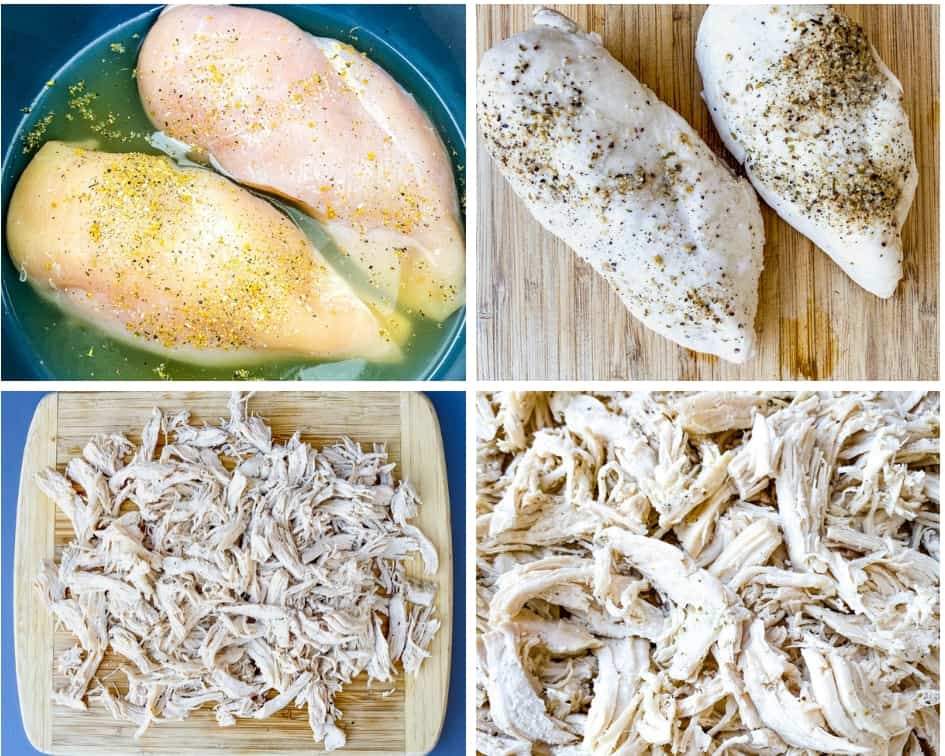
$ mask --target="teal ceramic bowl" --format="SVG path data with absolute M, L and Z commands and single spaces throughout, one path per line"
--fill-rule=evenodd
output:
M 8 201 L 17 180 L 39 144 L 48 139 L 72 140 L 93 134 L 109 151 L 151 151 L 142 136 L 149 131 L 132 76 L 139 46 L 161 9 L 138 6 L 59 6 L 4 6 L 2 10 L 3 120 L 2 213 L 5 226 Z M 465 378 L 465 310 L 458 311 L 442 324 L 427 323 L 417 329 L 406 360 L 399 365 L 376 365 L 355 360 L 328 364 L 287 361 L 254 363 L 243 366 L 209 367 L 173 361 L 109 338 L 99 330 L 66 315 L 40 297 L 29 284 L 21 281 L 4 244 L 2 258 L 2 373 L 5 380 L 60 379 L 96 380 L 213 379 L 344 379 L 399 380 L 460 379 Z M 284 16 L 308 32 L 349 42 L 387 70 L 419 103 L 434 122 L 452 158 L 460 197 L 465 197 L 465 11 L 463 5 L 435 6 L 366 5 L 310 6 L 259 6 Z

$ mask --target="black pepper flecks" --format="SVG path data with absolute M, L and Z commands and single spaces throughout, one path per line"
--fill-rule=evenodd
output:
M 586 38 L 551 28 L 539 28 L 523 33 L 488 52 L 480 69 L 478 117 L 485 146 L 508 180 L 544 226 L 575 248 L 618 292 L 631 311 L 651 327 L 685 345 L 732 358 L 749 351 L 753 334 L 754 292 L 761 265 L 762 227 L 758 208 L 747 185 L 741 188 L 693 131 L 596 44 Z M 626 109 L 602 107 L 601 86 L 615 86 L 614 76 L 621 85 L 614 96 Z
M 723 92 L 733 139 L 746 150 L 746 165 L 757 179 L 817 222 L 835 230 L 841 236 L 865 232 L 878 224 L 891 233 L 898 231 L 897 212 L 904 182 L 911 170 L 913 158 L 911 136 L 907 121 L 900 130 L 881 123 L 890 119 L 890 100 L 902 100 L 879 68 L 864 31 L 848 17 L 831 9 L 815 16 L 798 16 L 790 21 L 798 43 L 792 52 L 771 63 L 761 75 L 752 78 L 741 92 Z M 882 124 L 882 134 L 898 135 L 879 145 L 872 136 Z M 724 59 L 736 68 L 744 64 L 740 57 Z

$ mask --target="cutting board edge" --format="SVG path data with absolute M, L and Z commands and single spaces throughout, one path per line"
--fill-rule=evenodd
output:
M 30 423 L 21 466 L 17 500 L 16 527 L 14 543 L 14 578 L 13 583 L 15 663 L 18 702 L 25 733 L 31 745 L 42 753 L 52 753 L 51 704 L 51 681 L 44 686 L 36 684 L 45 677 L 40 671 L 52 665 L 52 638 L 53 624 L 50 617 L 40 614 L 40 621 L 27 627 L 37 598 L 30 582 L 24 585 L 17 577 L 24 574 L 30 574 L 37 568 L 26 564 L 25 546 L 19 537 L 24 531 L 38 536 L 43 530 L 22 525 L 29 518 L 47 517 L 50 511 L 55 517 L 55 505 L 44 497 L 37 497 L 36 501 L 28 501 L 33 475 L 48 465 L 55 465 L 58 410 L 58 393 L 48 393 L 38 403 Z M 47 556 L 53 549 L 51 529 L 46 529 L 45 538 L 50 542 L 43 551 Z M 44 652 L 41 658 L 37 658 L 37 647 Z M 27 685 L 27 677 L 35 680 L 33 685 Z
M 430 717 L 425 709 L 422 713 L 427 716 L 417 717 L 419 733 L 410 729 L 415 700 L 411 695 L 415 682 L 408 677 L 405 681 L 406 688 L 405 705 L 405 754 L 425 756 L 434 749 L 442 734 L 448 704 L 452 654 L 453 580 L 452 524 L 447 468 L 440 424 L 435 408 L 430 398 L 421 392 L 411 391 L 402 394 L 401 415 L 401 452 L 404 460 L 410 448 L 408 438 L 415 417 L 419 423 L 428 425 L 432 436 L 433 449 L 427 451 L 427 458 L 435 458 L 435 464 L 430 467 L 438 472 L 436 501 L 424 502 L 421 506 L 442 504 L 445 514 L 444 520 L 446 531 L 442 549 L 447 559 L 441 559 L 440 573 L 437 577 L 439 592 L 438 610 L 442 625 L 432 643 L 441 647 L 421 667 L 419 675 L 436 675 L 434 692 L 438 716 Z M 427 663 L 437 661 L 437 670 L 427 669 Z

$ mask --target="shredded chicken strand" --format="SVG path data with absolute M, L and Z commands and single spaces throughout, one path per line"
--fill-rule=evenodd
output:
M 420 503 L 407 482 L 397 480 L 383 445 L 365 449 L 348 439 L 319 450 L 302 441 L 298 432 L 284 442 L 274 440 L 269 425 L 246 410 L 250 396 L 232 395 L 229 418 L 216 425 L 191 425 L 188 411 L 168 414 L 154 408 L 137 446 L 119 434 L 95 436 L 62 473 L 48 468 L 36 477 L 37 485 L 71 521 L 75 535 L 56 561 L 44 561 L 36 585 L 57 623 L 77 641 L 57 662 L 68 683 L 54 693 L 55 703 L 81 710 L 98 701 L 117 719 L 135 723 L 138 738 L 154 723 L 184 719 L 197 708 L 212 707 L 220 726 L 232 726 L 240 718 L 267 719 L 287 707 L 306 708 L 314 739 L 330 751 L 346 744 L 334 700 L 341 689 L 362 673 L 383 684 L 387 696 L 399 668 L 416 675 L 439 625 L 434 606 L 436 585 L 409 576 L 405 564 L 419 554 L 427 576 L 437 573 L 437 549 L 411 521 Z M 95 677 L 106 652 L 119 655 L 128 691 L 120 693 Z
M 865 754 L 914 756 L 939 753 L 940 526 L 939 521 L 940 409 L 938 393 L 539 393 L 497 392 L 477 397 L 477 750 L 488 756 L 531 754 L 602 756 L 644 754 Z

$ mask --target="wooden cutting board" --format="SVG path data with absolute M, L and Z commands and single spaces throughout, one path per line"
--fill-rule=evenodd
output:
M 67 393 L 46 395 L 36 410 L 25 445 L 18 502 L 14 570 L 14 610 L 17 678 L 21 709 L 28 738 L 38 750 L 58 754 L 188 754 L 209 753 L 280 754 L 323 751 L 312 739 L 305 709 L 287 709 L 267 721 L 239 720 L 235 727 L 218 728 L 210 708 L 194 712 L 188 720 L 153 725 L 139 741 L 133 739 L 134 726 L 114 721 L 101 705 L 93 705 L 88 712 L 77 712 L 51 704 L 51 692 L 65 681 L 55 668 L 55 657 L 75 643 L 67 630 L 57 630 L 32 585 L 42 559 L 54 557 L 73 536 L 69 522 L 33 484 L 33 474 L 49 465 L 62 469 L 94 433 L 120 431 L 136 442 L 153 405 L 169 412 L 187 408 L 196 422 L 228 416 L 226 392 L 155 392 L 151 393 Z M 336 698 L 348 740 L 345 754 L 427 753 L 437 742 L 445 714 L 451 656 L 452 562 L 447 478 L 439 425 L 431 404 L 421 393 L 325 393 L 275 392 L 255 394 L 248 407 L 271 423 L 275 438 L 287 438 L 298 428 L 304 440 L 320 446 L 344 435 L 362 443 L 385 442 L 400 476 L 409 480 L 423 501 L 417 523 L 439 549 L 437 611 L 442 624 L 417 678 L 398 679 L 393 695 L 379 695 L 391 686 L 377 683 L 369 689 L 362 676 Z M 116 657 L 106 656 L 100 679 L 116 666 Z M 423 574 L 419 559 L 408 568 L 417 576 Z M 108 682 L 124 685 L 124 676 L 118 673 Z
M 845 6 L 843 10 L 863 25 L 875 48 L 903 84 L 920 174 L 918 190 L 904 230 L 905 276 L 892 300 L 883 301 L 859 288 L 822 252 L 762 204 L 766 231 L 765 268 L 760 284 L 759 351 L 754 360 L 740 367 L 686 350 L 648 330 L 632 318 L 603 279 L 534 221 L 493 165 L 482 142 L 478 140 L 478 374 L 484 379 L 668 379 L 691 380 L 760 379 L 934 379 L 938 377 L 939 203 L 939 9 L 936 5 Z M 701 83 L 694 54 L 696 36 L 704 5 L 554 5 L 582 27 L 600 34 L 607 49 L 646 85 L 690 122 L 715 152 L 737 168 L 715 131 L 700 95 Z M 479 5 L 478 10 L 478 55 L 500 40 L 531 26 L 532 5 Z

